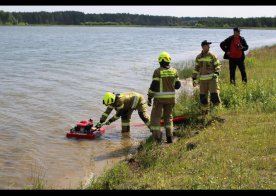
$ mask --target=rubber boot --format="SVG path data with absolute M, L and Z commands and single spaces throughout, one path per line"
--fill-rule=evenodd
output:
M 173 143 L 172 138 L 171 136 L 167 136 L 167 143 Z
M 122 126 L 122 133 L 129 132 L 130 132 L 130 126 Z
M 173 135 L 171 130 L 170 129 L 166 129 L 166 135 L 167 143 L 173 143 L 172 139 L 172 135 Z

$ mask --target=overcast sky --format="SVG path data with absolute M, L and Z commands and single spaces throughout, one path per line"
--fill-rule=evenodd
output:
M 32 12 L 45 11 L 49 12 L 58 11 L 78 11 L 86 13 L 125 13 L 136 14 L 155 15 L 162 16 L 191 17 L 206 17 L 210 16 L 217 17 L 241 17 L 245 18 L 252 17 L 276 17 L 276 6 L 272 5 L 273 6 L 188 6 L 190 5 L 182 6 L 151 6 L 146 6 L 0 6 L 0 10 L 12 12 Z

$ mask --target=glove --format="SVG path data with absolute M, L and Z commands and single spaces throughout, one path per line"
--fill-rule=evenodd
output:
M 193 87 L 196 87 L 198 83 L 198 82 L 194 77 L 193 79 Z
M 109 120 L 105 122 L 105 125 L 110 125 L 111 123 Z
M 150 98 L 148 98 L 147 104 L 150 108 L 152 105 L 152 99 Z
M 102 127 L 102 123 L 98 122 L 95 127 L 97 128 L 101 128 Z
M 212 78 L 215 79 L 217 79 L 219 75 L 219 73 L 217 72 L 215 72 Z

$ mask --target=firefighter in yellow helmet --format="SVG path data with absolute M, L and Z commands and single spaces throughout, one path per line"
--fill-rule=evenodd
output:
M 129 132 L 130 130 L 130 122 L 131 116 L 134 110 L 138 110 L 139 117 L 142 119 L 145 124 L 149 127 L 150 123 L 149 116 L 147 113 L 147 103 L 144 97 L 140 94 L 136 92 L 127 92 L 119 94 L 115 94 L 110 92 L 106 92 L 104 96 L 103 103 L 103 104 L 107 106 L 106 110 L 103 113 L 100 119 L 100 123 L 97 123 L 96 127 L 101 127 L 104 121 L 106 125 L 110 125 L 113 122 L 117 120 L 121 117 L 122 132 Z M 116 114 L 108 120 L 106 122 L 106 120 L 114 108 L 116 110 Z
M 221 101 L 220 99 L 219 92 L 218 78 L 220 74 L 221 68 L 221 64 L 217 57 L 210 51 L 209 50 L 211 42 L 207 42 L 207 40 L 205 40 L 201 43 L 202 49 L 202 50 L 200 54 L 196 57 L 195 61 L 195 65 L 192 76 L 193 82 L 193 87 L 197 86 L 197 82 L 199 79 L 200 91 L 200 98 L 201 108 L 203 119 L 204 120 L 205 120 L 209 110 L 208 101 L 208 94 L 210 91 L 210 99 L 214 107 L 215 106 L 219 106 Z
M 152 99 L 154 99 L 153 103 L 153 107 L 151 113 L 151 122 L 150 126 L 153 137 L 155 141 L 160 142 L 162 141 L 162 133 L 160 130 L 161 126 L 160 121 L 163 110 L 164 123 L 166 134 L 167 143 L 172 143 L 172 132 L 173 130 L 172 111 L 175 104 L 175 89 L 179 89 L 181 86 L 179 79 L 178 74 L 176 69 L 171 67 L 170 64 L 171 60 L 171 56 L 166 52 L 162 52 L 159 56 L 158 60 L 160 67 L 156 69 L 153 74 L 153 78 L 150 87 L 148 91 L 148 105 L 151 106 L 152 104 Z

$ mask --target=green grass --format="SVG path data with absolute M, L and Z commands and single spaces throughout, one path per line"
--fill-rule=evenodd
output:
M 181 137 L 172 144 L 165 144 L 159 145 L 154 143 L 151 138 L 141 143 L 140 149 L 132 159 L 116 164 L 113 169 L 107 170 L 101 177 L 92 180 L 87 189 L 256 189 L 276 189 L 276 87 L 275 77 L 276 73 L 276 46 L 257 49 L 251 51 L 245 61 L 248 78 L 248 85 L 242 85 L 239 69 L 236 73 L 237 86 L 230 85 L 229 76 L 228 61 L 224 61 L 220 81 L 222 107 L 217 113 L 226 119 L 226 123 L 220 123 L 214 120 L 209 116 L 210 120 L 208 126 L 202 126 L 198 118 L 200 113 L 198 100 L 198 90 L 192 98 L 184 92 L 180 94 L 175 107 L 175 114 L 188 114 L 190 118 L 189 124 L 185 126 L 180 126 L 176 132 Z M 190 77 L 189 74 L 181 73 L 181 78 Z
M 186 61 L 172 64 L 173 67 L 177 69 L 179 76 L 179 78 L 185 79 L 191 77 L 193 69 L 192 68 L 194 65 L 194 60 L 188 60 L 190 61 Z
M 275 147 L 276 143 L 272 138 L 275 138 L 275 132 L 268 132 L 265 130 L 275 130 L 275 125 L 268 120 L 272 115 L 265 117 L 249 114 L 243 115 L 247 123 L 251 123 L 252 127 L 245 124 L 241 125 L 236 113 L 228 116 L 228 121 L 222 126 L 215 123 L 208 128 L 203 130 L 196 136 L 179 140 L 172 145 L 160 146 L 153 144 L 144 148 L 135 158 L 137 165 L 133 164 L 121 163 L 116 165 L 114 169 L 108 172 L 95 183 L 90 186 L 91 189 L 275 189 L 276 171 Z M 193 143 L 198 146 L 194 149 L 189 151 L 186 147 L 187 143 Z M 261 120 L 262 124 L 258 123 Z

